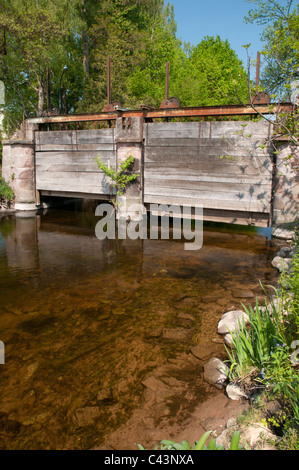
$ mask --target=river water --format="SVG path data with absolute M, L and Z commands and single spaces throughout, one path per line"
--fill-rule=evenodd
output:
M 169 363 L 175 364 L 176 358 L 190 355 L 190 348 L 198 344 L 206 345 L 210 355 L 224 351 L 221 340 L 217 334 L 217 324 L 221 315 L 229 308 L 251 303 L 262 293 L 259 281 L 265 284 L 274 284 L 277 274 L 269 265 L 276 249 L 263 233 L 205 224 L 202 249 L 195 251 L 185 251 L 183 240 L 98 240 L 95 235 L 96 218 L 93 210 L 84 209 L 80 206 L 51 209 L 39 214 L 28 216 L 18 214 L 2 216 L 0 220 L 0 339 L 5 345 L 5 364 L 0 365 L 0 449 L 89 449 L 109 440 L 109 434 L 125 424 L 136 407 L 141 406 L 147 378 L 159 367 Z M 198 375 L 192 389 L 198 403 L 205 400 L 210 392 L 200 377 L 202 362 L 198 360 Z M 175 419 L 178 411 L 173 400 L 168 400 L 167 420 Z M 184 378 L 186 389 L 194 373 Z

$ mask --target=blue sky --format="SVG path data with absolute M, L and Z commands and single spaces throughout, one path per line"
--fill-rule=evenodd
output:
M 247 57 L 246 52 L 242 45 L 252 43 L 248 53 L 254 61 L 258 53 L 262 48 L 262 44 L 260 40 L 260 34 L 262 31 L 262 27 L 255 24 L 245 24 L 244 17 L 254 5 L 242 0 L 164 0 L 165 4 L 170 3 L 174 5 L 175 18 L 177 25 L 177 37 L 194 45 L 198 44 L 205 36 L 214 36 L 219 35 L 223 40 L 227 39 L 232 47 L 243 62 L 247 67 Z

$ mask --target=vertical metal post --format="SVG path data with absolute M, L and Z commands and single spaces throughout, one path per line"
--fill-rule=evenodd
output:
M 111 59 L 108 55 L 107 60 L 107 101 L 108 107 L 111 103 Z
M 48 65 L 46 70 L 47 78 L 47 109 L 50 110 L 51 108 L 51 102 L 50 85 L 50 69 Z
M 257 89 L 259 85 L 260 73 L 260 52 L 257 52 L 257 56 L 256 73 L 256 89 Z

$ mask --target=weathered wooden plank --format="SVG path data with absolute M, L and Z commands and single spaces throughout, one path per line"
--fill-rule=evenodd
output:
M 59 191 L 47 190 L 42 190 L 41 189 L 40 194 L 44 196 L 54 196 L 61 197 L 78 198 L 91 199 L 106 200 L 110 200 L 111 196 L 110 194 L 96 193 L 89 193 L 60 190 Z
M 163 187 L 162 194 L 167 190 L 173 189 L 182 190 L 201 190 L 214 192 L 216 191 L 221 192 L 236 193 L 243 192 L 253 197 L 257 197 L 257 198 L 266 193 L 269 193 L 271 189 L 271 183 L 263 184 L 265 183 L 255 184 L 242 183 L 210 182 L 187 181 L 181 180 L 161 180 L 157 181 L 151 180 L 146 180 L 144 187 L 145 191 L 158 191 Z
M 174 204 L 182 206 L 184 205 L 188 206 L 197 207 L 203 206 L 203 208 L 208 209 L 231 210 L 250 212 L 265 213 L 269 213 L 270 209 L 269 205 L 264 205 L 263 203 L 259 203 L 250 201 L 240 201 L 226 200 L 222 198 L 216 199 L 211 199 L 208 193 L 208 198 L 196 197 L 190 197 L 190 195 L 158 195 L 148 194 L 144 193 L 144 202 L 147 203 L 165 204 L 170 205 Z
M 271 162 L 271 155 L 259 147 L 257 148 L 246 147 L 232 145 L 230 146 L 219 143 L 219 145 L 214 145 L 212 141 L 210 145 L 203 146 L 184 145 L 182 146 L 177 143 L 176 145 L 150 146 L 146 147 L 145 154 L 145 163 L 156 158 L 161 162 L 165 159 L 172 159 L 177 158 L 178 160 L 182 157 L 205 159 L 208 157 L 215 157 L 219 159 L 228 157 L 238 161 L 241 161 L 245 159 L 252 159 L 257 158 L 261 160 L 265 159 Z
M 67 181 L 72 180 L 77 181 L 78 183 L 86 181 L 93 181 L 96 183 L 104 178 L 109 179 L 103 175 L 105 174 L 99 170 L 99 172 L 71 171 L 67 172 L 63 171 L 57 171 L 52 173 L 47 171 L 39 171 L 37 177 L 37 182 L 42 181 L 50 181 L 63 180 Z
M 189 197 L 192 199 L 198 199 L 198 198 L 214 200 L 220 200 L 224 199 L 228 201 L 241 202 L 256 202 L 265 203 L 269 202 L 271 198 L 271 194 L 266 194 L 266 191 L 262 191 L 255 194 L 250 191 L 246 191 L 242 188 L 231 190 L 230 192 L 223 190 L 219 187 L 213 191 L 205 188 L 194 188 L 196 187 L 188 188 L 180 188 L 178 192 L 177 188 L 170 188 L 148 187 L 146 184 L 144 188 L 144 193 L 148 195 L 162 196 L 180 196 L 184 198 Z
M 268 227 L 269 223 L 269 214 L 267 213 L 246 212 L 230 210 L 211 209 L 207 209 L 203 208 L 203 221 L 221 222 L 233 224 L 244 225 L 250 225 L 255 224 L 261 227 Z M 150 204 L 146 204 L 148 211 L 150 211 Z M 191 209 L 191 219 L 192 217 L 192 207 Z
M 253 175 L 249 177 L 243 175 L 238 177 L 234 175 L 235 176 L 229 176 L 221 174 L 219 175 L 202 175 L 204 174 L 196 175 L 182 174 L 178 175 L 177 173 L 171 175 L 169 174 L 161 174 L 147 171 L 146 175 L 148 175 L 146 179 L 148 184 L 155 183 L 159 184 L 163 187 L 169 181 L 174 181 L 197 182 L 201 184 L 209 183 L 226 184 L 230 183 L 238 185 L 242 184 L 257 185 L 271 185 L 272 180 L 270 176 L 259 176 Z
M 52 151 L 50 152 L 63 151 L 67 152 L 80 151 L 97 151 L 98 154 L 102 152 L 107 150 L 114 151 L 115 147 L 113 143 L 107 143 L 95 144 L 91 143 L 82 145 L 75 142 L 69 144 L 63 142 L 57 143 L 58 142 L 49 143 L 45 145 L 37 145 L 35 149 L 39 152 L 47 152 Z
M 52 172 L 62 170 L 69 171 L 73 169 L 75 171 L 79 170 L 94 171 L 98 169 L 95 158 L 99 156 L 97 152 L 44 152 L 36 152 L 36 163 L 37 173 L 41 170 Z M 115 169 L 116 165 L 116 156 L 115 152 L 110 152 L 106 151 L 101 153 L 100 158 L 106 165 Z
M 97 156 L 102 160 L 110 158 L 116 160 L 116 152 L 113 150 L 103 150 L 101 154 L 98 153 L 98 151 L 89 151 L 91 150 L 83 151 L 66 151 L 60 150 L 62 151 L 56 150 L 58 151 L 53 151 L 41 152 L 37 151 L 35 157 L 45 161 L 48 158 L 54 161 L 59 160 L 57 159 L 68 161 L 72 160 L 75 161 L 87 159 L 94 161 Z
M 242 176 L 250 177 L 251 175 L 256 176 L 260 175 L 269 177 L 272 172 L 272 168 L 266 168 L 262 167 L 259 171 L 250 165 L 243 164 L 237 165 L 230 163 L 223 163 L 221 166 L 213 163 L 203 163 L 199 164 L 193 163 L 186 163 L 183 170 L 180 165 L 173 165 L 165 171 L 167 175 L 187 174 L 190 176 L 218 176 L 225 175 L 225 177 Z M 154 163 L 146 164 L 145 179 L 149 176 L 154 178 L 155 176 L 164 173 L 164 169 L 155 165 Z
M 54 174 L 50 174 L 47 172 L 40 172 L 36 181 L 36 186 L 37 190 L 49 190 L 82 192 L 85 193 L 110 194 L 111 190 L 110 184 L 107 178 L 103 173 L 71 172 L 58 172 Z
M 203 217 L 204 221 L 219 222 L 242 225 L 250 225 L 254 224 L 260 227 L 268 227 L 269 223 L 269 214 L 267 213 L 242 212 L 238 211 L 230 211 L 207 209 L 203 209 Z
M 102 171 L 98 168 L 94 162 L 89 162 L 85 163 L 65 164 L 66 163 L 58 164 L 36 164 L 36 170 L 38 176 L 41 172 L 46 172 L 53 177 L 54 172 L 95 172 L 101 173 Z
M 35 138 L 36 147 L 38 151 L 59 150 L 82 150 L 86 149 L 94 150 L 109 149 L 113 150 L 115 145 L 114 140 L 114 129 L 100 129 L 102 130 L 78 131 L 59 131 L 37 132 Z
M 114 129 L 93 129 L 88 130 L 70 130 L 48 131 L 36 131 L 36 142 L 46 143 L 51 143 L 51 141 L 56 140 L 59 142 L 63 140 L 69 141 L 74 140 L 74 135 L 77 136 L 77 140 L 80 142 L 87 141 L 108 142 L 106 143 L 113 142 L 114 136 Z
M 157 149 L 165 147 L 171 149 L 175 148 L 182 149 L 185 147 L 192 147 L 195 153 L 196 152 L 204 154 L 208 151 L 215 150 L 215 154 L 231 154 L 229 153 L 245 155 L 248 154 L 253 154 L 257 156 L 273 156 L 273 149 L 269 146 L 264 147 L 263 141 L 249 141 L 245 138 L 223 139 L 219 138 L 211 139 L 207 138 L 207 139 L 179 138 L 173 135 L 173 138 L 169 138 L 160 139 L 154 138 L 146 145 L 146 150 L 150 152 L 157 148 Z
M 109 195 L 110 193 L 109 188 L 98 185 L 87 184 L 85 183 L 81 185 L 75 184 L 71 182 L 63 183 L 65 182 L 46 183 L 40 184 L 38 190 L 43 191 L 71 192 L 78 194 L 80 193 L 85 194 L 98 194 L 96 195 L 104 194 Z
M 144 127 L 144 136 L 146 140 L 146 144 L 152 138 L 180 137 L 207 138 L 223 137 L 228 138 L 238 135 L 250 135 L 259 140 L 268 138 L 273 130 L 273 126 L 266 122 L 234 121 L 213 121 L 209 122 L 179 122 L 147 123 Z

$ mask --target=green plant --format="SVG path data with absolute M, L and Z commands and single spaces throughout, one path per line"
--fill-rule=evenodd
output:
M 296 235 L 294 245 L 296 251 L 291 261 L 290 267 L 290 271 L 285 271 L 281 274 L 279 282 L 280 288 L 280 296 L 284 298 L 286 306 L 288 313 L 288 322 L 287 326 L 289 331 L 290 341 L 297 340 L 299 339 L 299 235 L 297 232 Z M 292 293 L 290 296 L 290 292 Z
M 239 325 L 239 327 L 236 331 L 231 333 L 233 342 L 233 346 L 231 350 L 226 348 L 231 366 L 230 367 L 230 375 L 232 379 L 248 374 L 248 371 L 253 368 L 261 371 L 267 367 L 271 355 L 278 345 L 285 343 L 284 329 L 281 322 L 281 311 L 275 305 L 274 300 L 270 300 L 270 304 L 265 303 L 264 307 L 260 306 L 256 300 L 255 311 L 252 306 L 247 308 L 243 306 L 250 320 L 250 328 L 246 328 L 244 323 Z
M 120 165 L 118 170 L 115 170 L 106 166 L 102 160 L 97 156 L 95 160 L 98 166 L 111 181 L 115 189 L 117 195 L 121 196 L 124 192 L 126 188 L 130 183 L 136 179 L 138 175 L 129 173 L 129 168 L 133 165 L 134 161 L 134 156 L 128 156 Z
M 14 199 L 14 193 L 12 189 L 8 183 L 7 183 L 3 177 L 0 177 L 0 200 L 1 198 L 10 202 Z
M 155 450 L 225 450 L 225 446 L 216 444 L 216 439 L 211 438 L 208 444 L 207 443 L 212 431 L 208 431 L 201 436 L 201 437 L 195 444 L 193 447 L 191 447 L 189 441 L 183 441 L 180 443 L 176 443 L 173 441 L 167 440 L 163 440 L 155 446 Z M 230 450 L 243 450 L 243 447 L 239 444 L 240 438 L 240 431 L 235 431 L 231 439 Z M 139 450 L 146 450 L 142 445 L 138 444 Z

